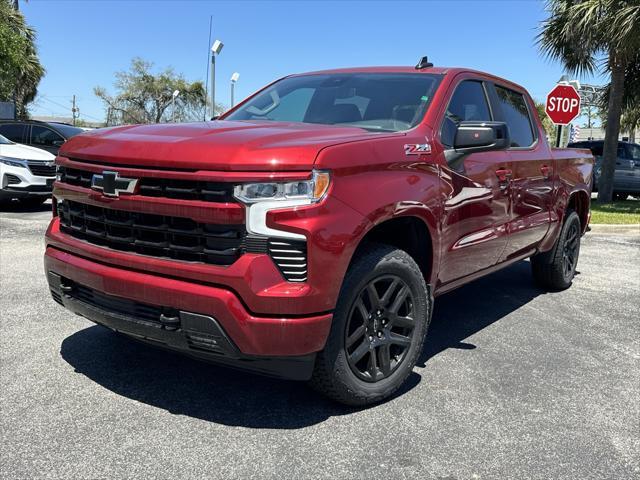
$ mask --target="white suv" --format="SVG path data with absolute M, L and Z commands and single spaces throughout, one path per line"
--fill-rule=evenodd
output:
M 39 205 L 51 196 L 53 183 L 56 175 L 55 156 L 49 152 L 36 148 L 14 143 L 0 135 L 0 202 L 4 203 L 16 199 L 23 204 L 32 206 Z

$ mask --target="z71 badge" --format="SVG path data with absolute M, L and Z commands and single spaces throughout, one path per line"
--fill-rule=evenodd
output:
M 404 144 L 405 155 L 412 155 L 431 154 L 431 146 L 428 142 L 423 144 Z

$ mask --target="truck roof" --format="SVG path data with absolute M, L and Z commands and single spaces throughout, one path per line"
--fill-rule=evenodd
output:
M 460 73 L 467 73 L 476 74 L 483 77 L 488 78 L 512 87 L 526 92 L 526 89 L 520 85 L 506 79 L 483 71 L 461 67 L 430 67 L 418 69 L 412 66 L 368 66 L 366 67 L 360 67 L 342 68 L 322 70 L 293 74 L 292 77 L 305 75 L 328 74 L 361 73 L 415 73 L 449 75 L 454 76 Z

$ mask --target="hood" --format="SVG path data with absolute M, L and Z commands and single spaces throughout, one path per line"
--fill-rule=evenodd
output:
M 37 148 L 19 144 L 0 144 L 0 156 L 3 156 L 17 158 L 25 160 L 50 161 L 54 161 L 55 156 L 47 151 Z
M 239 171 L 290 171 L 311 169 L 317 154 L 322 148 L 336 144 L 381 137 L 384 133 L 368 132 L 360 128 L 310 124 L 264 121 L 216 121 L 186 124 L 162 124 L 129 126 L 95 130 L 75 136 L 64 144 L 59 154 L 66 157 L 98 161 L 114 165 L 121 164 L 150 167 Z

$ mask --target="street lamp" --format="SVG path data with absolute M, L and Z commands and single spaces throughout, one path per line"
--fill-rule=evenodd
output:
M 232 74 L 231 79 L 231 108 L 233 108 L 234 104 L 234 90 L 235 84 L 238 80 L 239 78 L 239 74 L 240 73 L 236 72 Z
M 215 105 L 216 107 L 215 100 L 215 59 L 217 55 L 219 55 L 224 45 L 220 40 L 215 40 L 211 48 L 212 75 L 212 87 L 211 91 L 212 103 L 212 118 L 215 117 Z
M 176 89 L 172 94 L 172 122 L 175 123 L 175 100 L 178 95 L 179 95 L 180 91 Z

